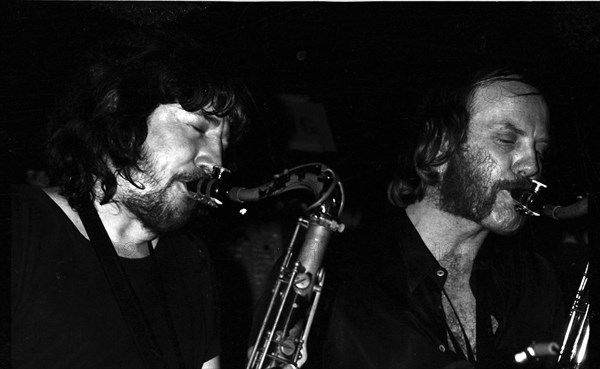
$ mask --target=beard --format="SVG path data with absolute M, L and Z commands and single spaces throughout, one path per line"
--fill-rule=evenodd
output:
M 174 186 L 177 181 L 188 182 L 197 175 L 193 173 L 179 173 L 167 181 L 158 174 L 162 172 L 152 160 L 144 158 L 140 163 L 140 170 L 133 174 L 132 178 L 137 187 L 128 182 L 128 188 L 123 192 L 120 201 L 131 213 L 139 219 L 146 228 L 156 233 L 160 234 L 180 228 L 188 221 L 196 207 L 196 202 L 184 195 Z
M 448 161 L 448 165 L 439 185 L 439 197 L 438 206 L 442 210 L 475 222 L 480 223 L 493 212 L 498 192 L 502 190 L 509 190 L 517 188 L 527 188 L 531 185 L 525 177 L 515 180 L 494 180 L 492 174 L 497 164 L 484 149 L 477 147 L 462 148 Z

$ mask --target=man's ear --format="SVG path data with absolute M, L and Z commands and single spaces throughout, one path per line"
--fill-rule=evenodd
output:
M 105 164 L 114 175 L 116 176 L 119 174 L 117 173 L 116 172 L 116 168 L 113 162 L 108 156 L 109 155 L 104 155 L 103 160 Z
M 439 183 L 445 172 L 447 168 L 449 159 L 452 154 L 449 150 L 450 145 L 448 138 L 445 133 L 443 138 L 442 136 L 439 149 L 436 154 L 434 170 L 437 172 L 437 182 Z
M 442 167 L 446 167 L 445 162 L 446 164 L 451 154 L 449 151 L 450 143 L 449 145 L 449 140 L 447 134 L 448 133 L 442 133 L 442 135 L 440 145 L 435 158 L 435 163 L 441 163 L 439 166 L 441 171 Z
M 440 177 L 443 176 L 443 175 L 447 169 L 448 164 L 447 161 L 443 163 L 436 167 L 438 173 Z

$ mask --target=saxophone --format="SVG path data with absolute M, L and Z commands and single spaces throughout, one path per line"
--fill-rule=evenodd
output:
M 589 261 L 584 272 L 574 300 L 569 312 L 569 321 L 564 333 L 561 346 L 555 342 L 533 344 L 525 350 L 516 354 L 514 359 L 517 364 L 524 364 L 537 357 L 548 356 L 556 356 L 556 367 L 562 369 L 578 369 L 586 367 L 586 357 L 590 333 L 590 307 L 588 283 L 588 275 Z M 511 195 L 516 201 L 515 209 L 525 215 L 538 216 L 542 214 L 556 220 L 569 219 L 588 214 L 588 197 L 584 198 L 568 206 L 557 206 L 546 201 L 542 194 L 544 188 L 548 188 L 543 183 L 533 180 L 531 189 L 516 189 L 511 191 Z
M 327 245 L 332 234 L 343 231 L 344 225 L 338 222 L 344 205 L 344 189 L 334 171 L 321 163 L 310 163 L 288 169 L 274 176 L 269 182 L 254 188 L 235 187 L 226 181 L 228 170 L 215 166 L 210 177 L 204 177 L 187 185 L 190 195 L 201 203 L 215 208 L 227 201 L 242 203 L 260 200 L 294 190 L 303 190 L 311 192 L 315 200 L 306 210 L 307 215 L 298 219 L 296 227 L 280 268 L 266 313 L 258 334 L 250 353 L 246 368 L 251 369 L 284 368 L 295 369 L 302 367 L 307 359 L 307 344 L 309 334 L 324 283 L 325 270 L 321 267 Z

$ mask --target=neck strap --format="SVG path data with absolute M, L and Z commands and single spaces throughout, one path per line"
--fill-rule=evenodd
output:
M 163 311 L 168 327 L 172 344 L 174 348 L 177 357 L 178 363 L 180 369 L 185 369 L 185 366 L 181 349 L 177 336 L 170 308 L 169 308 L 166 291 L 164 286 L 158 261 L 156 254 L 151 242 L 149 240 L 147 243 L 148 248 L 154 267 L 157 285 L 159 290 L 161 303 Z
M 91 201 L 87 201 L 84 205 L 79 214 L 97 256 L 125 321 L 136 343 L 137 348 L 148 368 L 153 369 L 164 369 L 168 368 L 155 336 L 143 311 L 140 303 L 120 262 L 115 249 Z

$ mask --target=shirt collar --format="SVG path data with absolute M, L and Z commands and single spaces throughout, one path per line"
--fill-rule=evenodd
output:
M 405 274 L 410 293 L 412 293 L 427 277 L 432 276 L 440 281 L 440 287 L 445 281 L 447 272 L 438 262 L 426 246 L 404 210 L 401 210 L 397 222 L 397 227 L 400 231 L 399 240 L 400 251 L 405 264 Z M 442 275 L 436 274 L 440 271 L 444 271 Z

